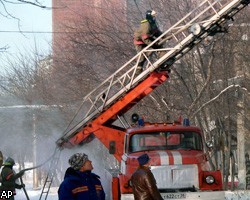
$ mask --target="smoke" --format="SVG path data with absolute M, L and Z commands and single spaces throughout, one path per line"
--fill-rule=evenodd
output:
M 45 109 L 44 107 L 24 106 L 1 106 L 0 113 L 0 132 L 1 130 L 0 139 L 1 143 L 0 148 L 5 158 L 12 157 L 17 164 L 15 169 L 19 170 L 36 166 L 38 166 L 37 171 L 32 174 L 37 173 L 38 180 L 36 184 L 38 188 L 42 188 L 46 177 L 50 169 L 51 161 L 59 156 L 59 154 L 54 155 L 56 147 L 56 142 L 62 135 L 65 128 L 65 124 L 61 112 L 55 108 Z M 82 152 L 87 154 L 92 162 L 94 168 L 92 172 L 99 175 L 106 194 L 107 199 L 111 199 L 111 184 L 112 176 L 109 172 L 118 168 L 118 164 L 113 156 L 109 155 L 108 151 L 98 139 L 95 139 L 88 144 L 71 149 L 64 149 L 60 152 L 60 156 L 56 168 L 56 175 L 53 181 L 52 187 L 58 187 L 62 181 L 66 170 L 69 167 L 68 160 L 70 156 L 77 152 Z M 36 187 L 34 183 L 32 184 Z
M 35 106 L 25 106 L 25 103 L 16 100 L 12 104 L 13 98 L 8 101 L 2 101 L 0 109 L 0 132 L 1 130 L 0 139 L 0 150 L 2 151 L 4 158 L 12 157 L 19 166 L 19 170 L 25 168 L 24 163 L 30 162 L 34 165 L 38 165 L 46 161 L 53 153 L 56 146 L 55 142 L 59 137 L 61 135 L 64 124 L 62 119 L 61 114 L 58 109 L 45 108 L 39 105 Z M 16 106 L 2 106 L 6 105 L 14 104 Z

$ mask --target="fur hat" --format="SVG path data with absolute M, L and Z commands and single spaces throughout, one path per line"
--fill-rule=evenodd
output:
M 68 161 L 71 167 L 75 170 L 79 170 L 84 164 L 88 159 L 88 156 L 86 154 L 82 153 L 77 153 L 73 155 L 72 155 L 69 160 L 70 161 Z
M 148 163 L 150 159 L 148 155 L 146 154 L 142 154 L 142 155 L 137 158 L 137 159 L 139 163 L 139 165 L 144 165 Z

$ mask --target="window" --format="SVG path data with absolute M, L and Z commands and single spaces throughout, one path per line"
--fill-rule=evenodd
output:
M 201 137 L 198 133 L 192 132 L 178 132 L 172 131 L 174 132 L 158 132 L 142 133 L 134 134 L 134 135 L 130 137 L 129 148 L 129 153 L 133 152 L 149 150 L 175 150 L 179 149 L 194 150 L 202 150 L 202 142 Z

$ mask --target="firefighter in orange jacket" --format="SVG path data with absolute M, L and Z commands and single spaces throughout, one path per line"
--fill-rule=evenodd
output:
M 140 24 L 140 27 L 135 31 L 134 36 L 134 42 L 135 48 L 138 54 L 143 48 L 144 48 L 151 43 L 158 37 L 162 34 L 162 33 L 158 27 L 156 21 L 156 12 L 153 10 L 148 10 L 146 13 L 146 19 L 142 20 Z M 142 55 L 139 61 L 137 70 L 137 74 L 143 71 L 143 65 L 146 59 L 145 59 Z M 151 47 L 157 49 L 162 47 L 156 44 Z

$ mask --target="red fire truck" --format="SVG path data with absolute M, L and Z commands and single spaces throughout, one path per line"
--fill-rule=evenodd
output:
M 132 200 L 133 197 L 129 179 L 138 166 L 137 157 L 143 153 L 147 153 L 151 159 L 150 163 L 152 172 L 157 181 L 157 185 L 164 199 L 223 199 L 223 192 L 203 192 L 206 191 L 221 191 L 223 186 L 222 182 L 222 178 L 220 170 L 212 170 L 207 159 L 204 137 L 200 129 L 194 126 L 190 126 L 189 121 L 185 118 L 183 123 L 178 122 L 168 123 L 147 123 L 140 121 L 141 125 L 136 126 L 128 129 L 125 136 L 125 142 L 124 153 L 121 162 L 121 172 L 117 178 L 119 180 L 113 182 L 117 188 L 113 191 L 120 191 L 122 198 L 120 199 L 128 200 Z

